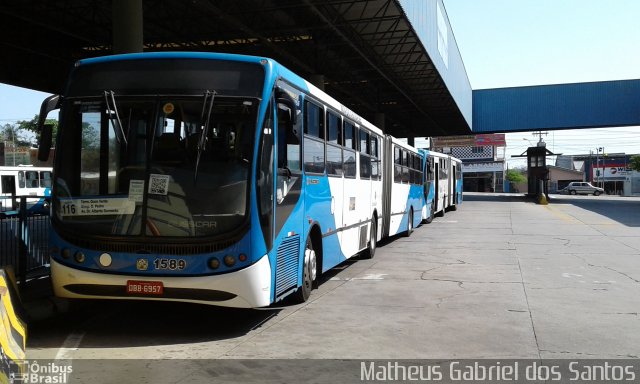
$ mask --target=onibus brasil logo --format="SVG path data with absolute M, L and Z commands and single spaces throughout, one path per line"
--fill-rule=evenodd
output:
M 15 369 L 12 369 L 9 376 L 9 383 L 21 384 L 23 383 L 36 384 L 65 384 L 70 382 L 70 375 L 73 371 L 71 364 L 56 362 L 39 363 L 38 361 L 22 360 L 24 361 L 11 362 Z

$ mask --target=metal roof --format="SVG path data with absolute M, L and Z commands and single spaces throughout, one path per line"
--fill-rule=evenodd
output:
M 335 0 L 331 1 L 309 0 L 143 0 L 144 51 L 185 50 L 239 53 L 272 57 L 307 79 L 317 73 L 325 76 L 325 91 L 350 108 L 373 122 L 375 112 L 385 113 L 386 132 L 399 136 L 429 136 L 470 134 L 470 127 L 403 10 L 398 0 Z M 5 0 L 0 3 L 0 11 L 3 21 L 0 25 L 0 48 L 5 59 L 0 61 L 0 82 L 55 93 L 61 92 L 68 72 L 74 62 L 79 59 L 110 54 L 112 45 L 112 0 Z
M 473 119 L 474 133 L 486 133 L 608 127 L 640 125 L 640 80 L 617 80 L 613 81 L 567 84 L 560 84 L 479 90 L 473 90 Z

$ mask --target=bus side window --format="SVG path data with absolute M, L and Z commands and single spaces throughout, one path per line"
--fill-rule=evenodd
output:
M 356 158 L 355 160 L 356 153 L 355 148 L 357 148 L 357 141 L 355 135 L 355 126 L 351 123 L 343 119 L 343 138 L 344 142 L 343 155 L 343 168 L 344 176 L 347 177 L 352 178 L 356 177 Z
M 48 171 L 41 171 L 40 174 L 40 187 L 45 188 L 51 188 L 52 184 L 51 181 L 52 177 L 52 173 Z
M 292 123 L 292 111 L 282 104 L 279 104 L 277 117 L 278 119 L 278 168 L 288 168 L 291 172 L 301 171 L 300 154 L 300 139 L 299 134 L 300 130 L 299 123 L 294 126 Z
M 304 168 L 305 172 L 321 174 L 325 173 L 325 144 L 324 121 L 324 112 L 322 107 L 309 101 L 305 101 L 305 120 L 304 157 Z
M 26 174 L 27 188 L 38 188 L 39 186 L 39 179 L 38 172 L 36 171 L 27 171 Z

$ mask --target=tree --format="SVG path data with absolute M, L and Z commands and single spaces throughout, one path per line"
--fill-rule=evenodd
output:
M 524 173 L 526 171 L 522 169 L 508 169 L 506 175 L 506 179 L 514 184 L 523 183 L 527 181 L 527 178 Z
M 19 129 L 28 131 L 33 132 L 36 138 L 36 142 L 39 143 L 40 133 L 38 130 L 37 124 L 39 116 L 37 113 L 32 120 L 27 120 L 17 121 L 17 125 Z M 58 125 L 58 121 L 54 119 L 46 119 L 45 124 L 53 124 L 53 137 L 55 138 L 57 135 Z
M 19 126 L 11 124 L 5 124 L 0 130 L 1 135 L 3 141 L 10 142 L 16 147 L 28 147 L 32 144 L 21 131 L 21 129 Z
M 640 172 L 640 155 L 635 155 L 630 158 L 630 163 L 629 165 L 631 169 L 636 171 Z

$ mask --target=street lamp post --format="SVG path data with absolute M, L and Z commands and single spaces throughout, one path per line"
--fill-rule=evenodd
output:
M 604 187 L 604 181 L 603 176 L 604 171 L 604 157 L 603 160 L 603 168 L 601 171 L 600 168 L 600 154 L 601 152 L 604 156 L 604 147 L 598 147 L 597 149 L 596 147 L 597 153 L 597 176 L 596 185 L 599 186 L 602 184 L 603 189 Z

